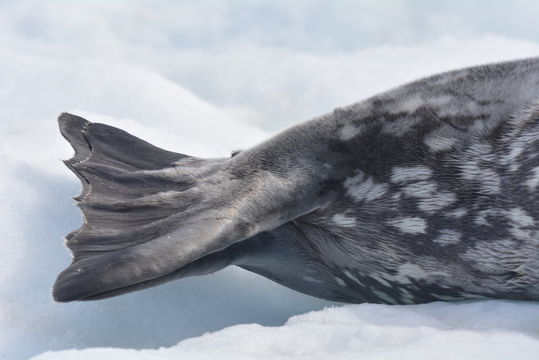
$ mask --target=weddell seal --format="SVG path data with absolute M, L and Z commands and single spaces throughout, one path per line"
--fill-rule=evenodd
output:
M 400 304 L 479 298 L 539 300 L 539 58 L 525 60 L 473 67 L 428 77 L 293 127 L 261 144 L 229 158 L 204 159 L 162 150 L 121 130 L 64 113 L 59 117 L 60 131 L 73 147 L 76 155 L 65 163 L 81 179 L 83 190 L 76 200 L 84 215 L 84 226 L 67 236 L 67 245 L 75 255 L 72 264 L 60 274 L 52 290 L 56 301 L 91 300 L 114 296 L 184 277 L 209 274 L 234 264 L 300 292 L 326 299 L 352 303 L 369 302 Z

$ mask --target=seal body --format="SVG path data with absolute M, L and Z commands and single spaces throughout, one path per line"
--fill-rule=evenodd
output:
M 95 299 L 117 295 L 181 277 L 211 273 L 229 265 L 238 265 L 301 292 L 326 299 L 348 302 L 374 302 L 401 304 L 480 298 L 539 300 L 539 58 L 474 67 L 429 77 L 333 112 L 294 127 L 253 148 L 241 152 L 228 159 L 199 159 L 158 149 L 117 129 L 66 114 L 59 117 L 62 132 L 77 152 L 66 164 L 82 179 L 83 193 L 77 198 L 86 220 L 82 228 L 68 236 L 68 245 L 75 255 L 73 263 L 60 275 L 55 286 L 55 298 L 60 301 Z

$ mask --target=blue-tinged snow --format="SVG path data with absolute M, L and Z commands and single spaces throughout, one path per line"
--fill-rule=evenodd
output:
M 102 348 L 79 351 L 75 350 L 43 354 L 31 360 L 76 360 L 171 359 L 194 360 L 217 359 L 229 360 L 248 359 L 310 359 L 415 360 L 420 359 L 453 360 L 500 359 L 536 360 L 539 353 L 539 304 L 527 304 L 499 301 L 485 301 L 453 304 L 434 303 L 425 305 L 393 306 L 366 304 L 327 309 L 293 317 L 280 327 L 265 327 L 255 324 L 233 326 L 212 334 L 206 334 L 201 337 L 185 340 L 173 347 L 142 351 Z
M 539 305 L 530 303 L 494 302 L 408 306 L 361 305 L 322 309 L 337 305 L 292 292 L 258 276 L 234 268 L 209 276 L 186 279 L 129 295 L 97 302 L 54 304 L 49 291 L 56 275 L 70 262 L 70 254 L 63 244 L 63 236 L 81 225 L 81 215 L 71 199 L 81 190 L 78 181 L 59 160 L 70 158 L 72 150 L 56 129 L 56 116 L 65 110 L 122 128 L 161 147 L 197 156 L 229 156 L 231 150 L 246 148 L 291 125 L 424 75 L 468 65 L 539 55 L 539 32 L 536 21 L 539 5 L 532 2 L 472 1 L 465 2 L 390 1 L 307 1 L 91 1 L 0 1 L 0 230 L 0 359 L 24 359 L 48 351 L 107 347 L 162 350 L 90 350 L 43 354 L 42 359 L 120 358 L 276 358 L 407 358 L 421 359 L 456 358 L 491 359 L 511 354 L 514 359 L 528 359 L 539 353 Z

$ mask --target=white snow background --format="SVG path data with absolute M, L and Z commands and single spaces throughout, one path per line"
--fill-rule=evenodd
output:
M 164 148 L 198 156 L 228 156 L 231 150 L 248 147 L 286 127 L 421 76 L 468 65 L 539 55 L 539 1 L 351 1 L 0 1 L 0 359 L 40 359 L 282 359 L 286 358 L 377 359 L 539 359 L 539 303 L 496 301 L 399 306 L 334 304 L 295 293 L 253 274 L 233 268 L 210 276 L 187 279 L 117 298 L 95 302 L 54 304 L 49 290 L 57 274 L 71 261 L 61 237 L 80 226 L 81 216 L 71 198 L 79 193 L 80 183 L 59 160 L 69 158 L 73 151 L 57 131 L 56 116 L 65 110 L 117 126 Z

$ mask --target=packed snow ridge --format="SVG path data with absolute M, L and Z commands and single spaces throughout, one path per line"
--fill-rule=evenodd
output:
M 36 357 L 31 360 L 65 360 L 178 359 L 188 360 L 217 359 L 333 359 L 392 360 L 443 359 L 536 360 L 539 353 L 539 304 L 502 301 L 480 301 L 459 303 L 434 303 L 421 305 L 389 306 L 372 304 L 352 305 L 330 308 L 293 317 L 280 327 L 266 327 L 255 324 L 238 325 L 210 334 L 182 341 L 173 347 L 154 350 L 137 350 L 105 348 L 48 352 Z

